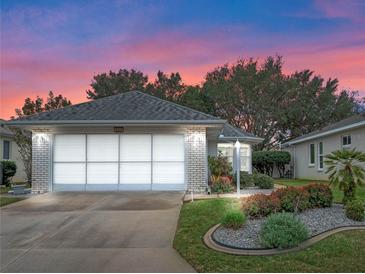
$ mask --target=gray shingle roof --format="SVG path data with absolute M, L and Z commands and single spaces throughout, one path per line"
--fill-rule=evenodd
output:
M 290 145 L 288 144 L 295 142 L 293 143 L 299 142 L 303 140 L 311 139 L 311 137 L 315 138 L 315 136 L 324 134 L 327 132 L 330 132 L 334 130 L 340 130 L 341 128 L 357 124 L 363 122 L 365 122 L 365 112 L 350 117 L 342 120 L 338 122 L 334 123 L 323 128 L 301 136 L 291 140 L 283 145 Z
M 155 97 L 139 91 L 131 91 L 99 99 L 46 112 L 40 113 L 10 121 L 10 124 L 22 122 L 63 121 L 106 121 L 110 120 L 115 121 L 211 121 L 224 122 L 216 117 Z
M 228 123 L 225 123 L 221 132 L 221 134 L 220 138 L 232 138 L 230 139 L 239 138 L 237 139 L 243 138 L 262 139 L 253 134 L 247 132 L 239 128 L 233 126 Z
M 14 133 L 5 125 L 5 121 L 1 119 L 0 120 L 0 136 L 9 137 L 13 137 L 14 135 Z

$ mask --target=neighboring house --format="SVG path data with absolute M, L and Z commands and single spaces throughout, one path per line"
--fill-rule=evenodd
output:
M 329 175 L 325 174 L 326 167 L 323 161 L 324 160 L 324 156 L 336 150 L 343 149 L 355 149 L 365 152 L 365 113 L 362 113 L 343 120 L 318 130 L 294 139 L 286 143 L 282 144 L 282 149 L 291 152 L 291 165 L 294 167 L 293 174 L 295 178 L 303 178 L 312 179 L 327 180 Z
M 14 140 L 14 133 L 5 125 L 5 121 L 0 119 L 0 160 L 10 160 L 15 162 L 17 167 L 17 171 L 13 178 L 12 179 L 13 182 L 25 182 L 27 181 L 23 163 L 20 156 L 18 147 Z
M 207 155 L 216 155 L 219 149 L 233 162 L 234 144 L 238 139 L 242 145 L 241 170 L 251 171 L 251 145 L 262 141 L 262 139 L 228 125 L 225 120 L 137 91 L 129 92 L 38 114 L 10 121 L 9 125 L 31 130 L 33 134 L 33 163 L 32 188 L 34 192 L 58 191 L 135 190 L 184 190 L 204 193 L 207 189 L 208 177 Z

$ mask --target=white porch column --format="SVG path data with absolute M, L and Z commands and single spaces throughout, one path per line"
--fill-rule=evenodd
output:
M 253 169 L 252 162 L 252 147 L 253 146 L 249 145 L 248 154 L 248 170 L 249 168 L 248 173 L 251 174 L 252 174 Z

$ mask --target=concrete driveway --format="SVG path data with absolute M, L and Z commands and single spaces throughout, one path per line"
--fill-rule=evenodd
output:
M 50 193 L 41 195 L 1 208 L 1 272 L 194 272 L 193 268 L 172 248 L 172 244 L 178 219 L 183 194 L 176 192 L 144 192 L 92 193 Z

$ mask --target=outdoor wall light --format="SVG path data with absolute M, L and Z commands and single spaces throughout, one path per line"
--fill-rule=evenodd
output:
M 49 141 L 49 138 L 47 134 L 43 133 L 33 133 L 33 134 L 32 138 L 34 142 L 38 145 L 46 143 Z

